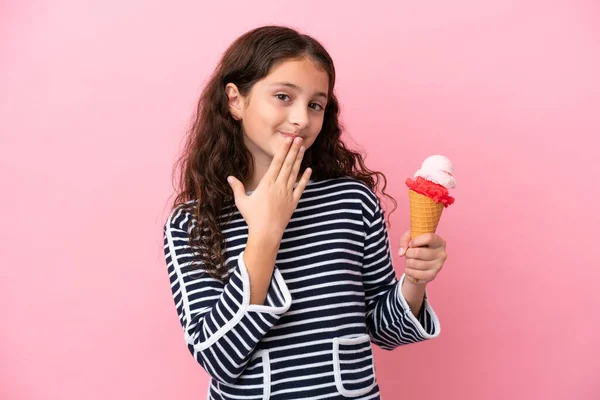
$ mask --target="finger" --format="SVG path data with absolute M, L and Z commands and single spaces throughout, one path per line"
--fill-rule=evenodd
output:
M 409 246 L 410 238 L 410 231 L 406 231 L 401 235 L 400 240 L 400 246 L 398 254 L 399 256 L 403 256 L 406 252 L 406 250 Z
M 437 265 L 437 262 L 433 260 L 429 261 L 426 261 L 414 259 L 407 259 L 405 263 L 406 268 L 423 271 L 436 269 Z
M 440 254 L 439 249 L 437 249 L 426 247 L 411 247 L 406 251 L 405 255 L 407 259 L 416 259 L 426 261 L 430 261 L 434 260 L 438 258 Z
M 292 168 L 295 162 L 302 140 L 300 137 L 296 137 L 293 142 L 293 143 L 286 156 L 277 178 L 277 181 L 283 183 L 287 183 L 291 173 Z
M 293 197 L 297 205 L 303 192 L 307 185 L 310 178 L 312 172 L 312 168 L 307 168 L 304 172 L 298 184 L 294 190 L 293 193 Z
M 304 154 L 305 149 L 304 146 L 301 146 L 297 154 L 297 156 L 294 164 L 291 171 L 288 181 L 288 189 L 292 189 L 297 180 L 298 175 Z
M 278 176 L 284 161 L 288 153 L 290 146 L 292 143 L 292 138 L 286 138 L 276 153 L 265 175 L 268 179 L 274 182 Z
M 410 278 L 410 279 L 413 283 L 424 284 L 429 282 L 433 280 L 435 277 L 430 271 L 425 271 L 410 269 L 406 269 L 405 271 L 405 275 Z
M 236 202 L 243 198 L 247 196 L 245 190 L 243 183 L 236 178 L 230 175 L 227 179 L 228 182 L 233 191 L 235 200 Z
M 419 282 L 419 280 L 411 277 L 407 274 L 404 274 L 406 275 L 406 279 L 409 281 L 410 281 L 415 284 L 424 284 L 427 282 Z
M 438 235 L 434 233 L 425 233 L 427 234 L 420 235 L 416 237 L 410 242 L 409 247 L 422 247 L 427 246 L 433 248 L 442 247 L 445 245 L 445 241 Z

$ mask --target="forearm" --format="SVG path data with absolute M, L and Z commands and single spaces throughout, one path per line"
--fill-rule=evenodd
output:
M 401 289 L 403 295 L 410 308 L 413 315 L 418 318 L 420 312 L 422 307 L 426 288 L 426 284 L 416 284 L 412 282 L 405 276 Z
M 280 241 L 267 238 L 268 237 L 249 234 L 249 235 L 243 258 L 249 275 L 251 293 L 250 304 L 264 305 L 272 277 L 276 259 L 280 244 Z

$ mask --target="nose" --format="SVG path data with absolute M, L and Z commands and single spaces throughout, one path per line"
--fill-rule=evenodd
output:
M 290 109 L 290 113 L 289 118 L 290 122 L 300 130 L 301 130 L 307 127 L 309 122 L 308 107 L 299 102 Z

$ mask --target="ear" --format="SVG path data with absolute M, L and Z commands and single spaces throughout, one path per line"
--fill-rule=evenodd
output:
M 228 106 L 229 112 L 235 120 L 242 120 L 244 105 L 244 100 L 238 89 L 236 85 L 232 83 L 228 83 L 225 88 L 225 91 L 228 97 Z

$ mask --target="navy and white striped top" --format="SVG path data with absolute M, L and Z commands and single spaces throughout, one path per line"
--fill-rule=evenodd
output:
M 375 374 L 371 342 L 386 350 L 435 337 L 440 333 L 439 322 L 426 297 L 419 318 L 414 317 L 400 290 L 404 275 L 398 280 L 392 265 L 389 237 L 378 198 L 369 187 L 352 177 L 309 182 L 283 235 L 265 305 L 251 305 L 249 279 L 243 256 L 248 234 L 247 225 L 237 209 L 232 220 L 221 225 L 226 239 L 225 265 L 229 265 L 230 277 L 226 284 L 212 278 L 193 257 L 188 242 L 189 229 L 195 222 L 192 214 L 177 206 L 169 216 L 164 228 L 164 249 L 173 296 L 189 351 L 211 377 L 207 399 L 379 399 L 379 388 Z

